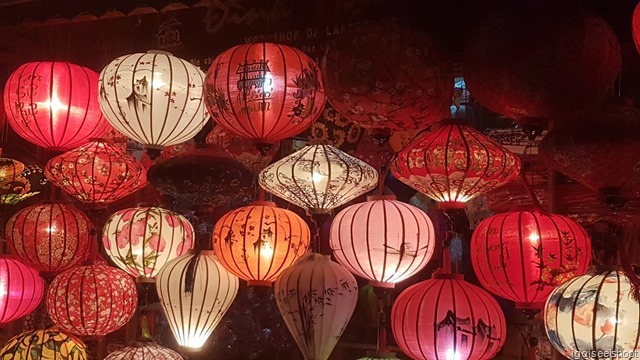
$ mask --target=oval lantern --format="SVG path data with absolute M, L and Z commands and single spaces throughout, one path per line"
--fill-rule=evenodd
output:
M 95 238 L 95 230 L 89 218 L 73 206 L 61 203 L 50 203 L 26 207 L 15 214 L 7 221 L 5 232 L 10 252 L 26 264 L 43 273 L 56 273 L 78 265 L 87 259 L 90 246 Z
M 405 290 L 396 298 L 391 311 L 391 329 L 399 347 L 411 358 L 421 360 L 441 359 L 462 360 L 481 360 L 493 358 L 503 346 L 506 336 L 506 323 L 504 315 L 496 300 L 484 290 L 465 281 L 462 275 L 458 274 L 435 273 L 431 279 L 413 285 Z
M 525 309 L 542 309 L 548 296 L 557 286 L 578 275 L 584 274 L 590 265 L 591 255 L 591 241 L 585 230 L 578 224 L 569 218 L 559 215 L 541 213 L 537 211 L 521 211 L 499 214 L 485 219 L 476 226 L 471 239 L 471 261 L 476 275 L 481 285 L 490 292 L 516 303 L 516 308 Z
M 195 232 L 190 222 L 183 216 L 172 211 L 157 207 L 139 207 L 120 210 L 111 215 L 104 225 L 102 239 L 106 252 L 116 265 L 134 277 L 139 277 L 144 279 L 156 277 L 159 270 L 170 260 L 184 254 L 192 248 L 194 244 Z
M 371 285 L 379 287 L 392 288 L 398 283 L 412 276 L 425 267 L 432 256 L 436 245 L 434 225 L 428 216 L 419 208 L 396 200 L 394 196 L 369 196 L 367 202 L 349 206 L 338 213 L 334 218 L 331 224 L 330 246 L 337 261 L 355 274 L 368 280 Z
M 75 335 L 84 336 L 103 336 L 119 329 L 128 323 L 136 312 L 138 301 L 136 283 L 124 271 L 102 264 L 94 265 L 80 266 L 67 270 L 56 277 L 51 283 L 48 291 L 46 304 L 48 315 L 56 326 L 65 331 Z
M 86 346 L 82 341 L 55 328 L 51 328 L 44 330 L 35 330 L 22 333 L 10 339 L 0 350 L 0 360 L 40 360 L 56 359 L 65 360 L 88 360 L 87 350 Z
M 214 251 L 218 259 L 225 268 L 240 278 L 246 280 L 249 285 L 271 286 L 280 273 L 292 264 L 308 250 L 310 242 L 310 230 L 305 221 L 292 211 L 276 207 L 275 203 L 258 201 L 234 210 L 224 215 L 215 225 L 212 238 Z
M 460 124 L 457 120 L 444 121 L 438 129 L 418 136 L 398 154 L 396 159 L 391 164 L 391 170 L 394 176 L 407 185 L 439 202 L 439 208 L 464 208 L 467 201 L 483 193 L 503 185 L 515 179 L 520 171 L 521 163 L 518 157 L 500 144 L 469 126 Z
M 0 255 L 0 325 L 4 324 L 23 317 L 32 312 L 40 303 L 43 297 L 45 283 L 35 270 L 6 255 Z
M 294 338 L 305 359 L 324 360 L 328 359 L 349 321 L 354 311 L 358 298 L 358 285 L 352 274 L 342 266 L 332 261 L 329 256 L 313 253 L 308 253 L 292 266 L 284 271 L 276 281 L 274 285 L 274 291 L 279 310 L 290 332 Z
M 4 90 L 4 103 L 8 121 L 14 131 L 27 141 L 49 150 L 63 151 L 85 144 L 90 138 L 103 136 L 109 130 L 109 124 L 103 116 L 98 103 L 98 74 L 92 70 L 78 65 L 64 62 L 29 62 L 21 66 L 10 75 Z
M 181 360 L 185 359 L 181 355 L 169 348 L 161 346 L 153 342 L 137 342 L 120 350 L 115 351 L 109 354 L 104 360 Z
M 101 71 L 99 81 L 99 104 L 107 119 L 113 127 L 130 138 L 151 149 L 159 149 L 184 142 L 194 137 L 204 126 L 208 119 L 205 108 L 203 89 L 204 73 L 195 66 L 184 60 L 162 52 L 148 52 L 131 54 L 116 58 Z
M 237 277 L 225 269 L 215 257 L 213 251 L 201 251 L 198 256 L 193 251 L 174 259 L 166 264 L 159 272 L 156 283 L 159 297 L 170 327 L 179 345 L 187 348 L 198 349 L 202 347 L 231 305 L 238 292 L 239 282 Z
M 68 194 L 84 203 L 95 204 L 109 204 L 130 195 L 147 185 L 146 171 L 142 165 L 136 162 L 134 158 L 104 140 L 94 140 L 86 144 L 50 159 L 45 167 L 45 174 L 50 181 Z
M 257 172 L 263 169 L 271 162 L 278 152 L 280 148 L 280 144 L 275 144 L 263 155 L 259 149 L 245 139 L 239 136 L 231 134 L 221 126 L 215 126 L 207 136 L 205 142 L 221 154 L 239 161 L 248 169 Z
M 233 134 L 252 140 L 258 145 L 269 145 L 298 134 L 307 129 L 321 114 L 326 100 L 319 69 L 313 60 L 298 49 L 283 45 L 270 43 L 255 43 L 239 45 L 225 51 L 216 57 L 208 70 L 205 85 L 207 107 L 215 122 Z M 263 151 L 270 147 L 263 146 Z

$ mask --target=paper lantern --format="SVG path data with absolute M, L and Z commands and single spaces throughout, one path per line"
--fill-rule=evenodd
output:
M 85 344 L 80 340 L 54 328 L 43 330 L 36 330 L 25 332 L 14 337 L 9 340 L 0 351 L 0 360 L 47 360 L 51 359 L 70 360 L 88 360 L 87 349 Z
M 120 350 L 115 351 L 108 355 L 104 360 L 183 360 L 184 358 L 179 354 L 171 349 L 159 345 L 153 342 L 137 342 Z
M 278 152 L 280 148 L 280 144 L 275 144 L 263 155 L 259 149 L 245 139 L 239 136 L 231 134 L 221 126 L 215 126 L 207 136 L 205 141 L 216 151 L 223 155 L 239 161 L 248 169 L 257 172 L 263 169 L 271 162 Z
M 396 298 L 391 311 L 391 329 L 398 345 L 411 359 L 424 360 L 436 359 L 469 360 L 492 359 L 503 346 L 506 336 L 506 323 L 504 315 L 495 299 L 488 293 L 482 289 L 465 281 L 461 274 L 434 273 L 432 278 L 409 287 Z
M 156 284 L 159 297 L 170 327 L 179 345 L 187 348 L 198 349 L 202 347 L 231 305 L 237 294 L 239 282 L 237 277 L 225 269 L 215 257 L 213 251 L 201 251 L 199 255 L 191 252 L 172 260 L 161 269 L 158 275 Z
M 207 107 L 215 122 L 233 134 L 252 140 L 257 144 L 271 144 L 303 132 L 319 117 L 323 110 L 326 101 L 320 73 L 318 67 L 312 59 L 299 50 L 284 45 L 269 43 L 255 43 L 235 46 L 216 57 L 208 70 L 205 85 Z
M 119 329 L 128 323 L 135 313 L 138 301 L 136 284 L 124 271 L 102 264 L 86 265 L 67 270 L 59 275 L 52 281 L 47 294 L 47 311 L 54 324 L 64 331 L 81 336 L 103 336 Z
M 97 97 L 98 91 L 98 74 L 88 68 L 65 62 L 29 62 L 21 66 L 10 75 L 5 86 L 4 95 L 5 110 L 9 124 L 16 133 L 29 142 L 50 150 L 62 151 L 82 145 L 94 137 L 99 137 L 106 133 L 110 126 L 100 111 Z
M 332 146 L 326 145 L 310 145 L 270 165 L 261 171 L 259 175 L 259 183 L 262 188 L 313 213 L 328 213 L 333 209 L 350 201 L 372 190 L 378 184 L 378 173 L 374 168 L 362 161 Z
M 305 359 L 327 360 L 334 348 L 353 314 L 358 298 L 358 285 L 352 274 L 342 266 L 332 261 L 329 256 L 313 253 L 308 253 L 292 266 L 284 271 L 276 281 L 274 285 L 274 290 L 278 307 L 288 328 L 295 340 Z
M 5 176 L 0 178 L 0 205 L 14 205 L 24 200 L 37 195 L 50 188 L 48 180 L 45 176 L 42 169 L 37 166 L 31 165 L 24 166 L 20 172 L 15 172 L 22 167 L 18 166 L 10 165 L 11 169 L 4 169 Z
M 157 207 L 138 207 L 120 210 L 111 215 L 104 226 L 102 240 L 107 253 L 116 265 L 134 277 L 149 278 L 155 278 L 158 272 L 169 260 L 182 255 L 193 248 L 195 233 L 193 227 L 187 219 L 179 214 L 172 211 Z
M 436 245 L 434 225 L 428 216 L 421 210 L 411 205 L 396 200 L 394 196 L 370 196 L 367 202 L 349 206 L 336 215 L 331 224 L 330 246 L 337 261 L 355 274 L 368 280 L 372 286 L 393 288 L 395 284 L 409 278 L 425 267 L 433 254 Z
M 293 212 L 288 210 L 279 208 L 272 202 L 256 201 L 247 206 L 236 209 L 226 214 L 216 222 L 213 232 L 213 249 L 218 259 L 225 268 L 240 278 L 246 280 L 249 285 L 257 285 L 270 286 L 281 273 L 301 256 L 307 252 L 310 242 L 310 229 L 303 219 Z
M 516 308 L 533 309 L 541 309 L 550 293 L 557 286 L 578 275 L 584 274 L 588 269 L 591 258 L 591 241 L 585 230 L 573 220 L 560 215 L 541 213 L 537 211 L 521 211 L 499 214 L 485 219 L 477 225 L 473 233 L 470 247 L 472 264 L 480 284 L 489 291 L 506 299 L 516 302 Z
M 163 52 L 148 52 L 131 54 L 116 58 L 101 71 L 99 81 L 99 104 L 108 121 L 119 131 L 148 148 L 156 149 L 184 142 L 194 137 L 204 126 L 208 118 L 204 105 L 203 89 L 204 73 L 189 62 Z
M 35 270 L 6 255 L 0 255 L 0 324 L 4 324 L 25 316 L 34 310 L 41 302 L 44 292 L 44 281 Z
M 7 221 L 5 232 L 10 252 L 19 260 L 41 272 L 48 273 L 56 273 L 80 264 L 86 260 L 91 242 L 95 240 L 95 230 L 90 220 L 78 209 L 68 204 L 58 203 L 48 203 L 26 207 L 15 214 Z
M 518 157 L 503 146 L 469 126 L 460 124 L 456 120 L 444 121 L 441 127 L 431 132 L 418 136 L 404 149 L 397 154 L 397 158 L 391 163 L 391 169 L 394 176 L 404 183 L 438 201 L 441 208 L 464 208 L 465 202 L 483 193 L 501 186 L 515 179 L 519 174 L 521 163 Z
M 95 204 L 109 204 L 127 196 L 146 186 L 147 182 L 145 168 L 131 156 L 121 151 L 116 147 L 103 140 L 94 140 L 89 143 L 59 155 L 49 160 L 45 168 L 45 174 L 50 181 L 70 195 L 84 203 Z

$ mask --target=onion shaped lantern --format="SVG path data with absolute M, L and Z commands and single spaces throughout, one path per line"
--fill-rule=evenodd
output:
M 153 342 L 137 342 L 120 350 L 115 351 L 109 354 L 104 360 L 183 360 L 184 358 L 179 354 L 171 349 L 159 345 Z
M 87 347 L 82 341 L 55 328 L 51 328 L 44 330 L 35 330 L 22 333 L 10 339 L 0 350 L 0 360 L 41 360 L 56 359 L 71 360 L 88 360 Z
M 44 294 L 44 281 L 35 270 L 6 255 L 0 255 L 0 325 L 7 323 L 25 316 L 33 311 L 40 303 Z

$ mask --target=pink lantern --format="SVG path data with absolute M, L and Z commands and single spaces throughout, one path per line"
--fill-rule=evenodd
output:
M 4 324 L 27 315 L 37 307 L 42 299 L 44 291 L 44 281 L 35 270 L 6 255 L 0 255 L 0 324 Z

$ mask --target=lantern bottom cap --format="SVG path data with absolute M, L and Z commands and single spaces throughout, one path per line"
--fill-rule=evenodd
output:
M 260 280 L 247 280 L 247 285 L 250 286 L 263 286 L 270 287 L 274 284 L 273 283 L 272 281 Z
M 150 283 L 152 284 L 156 282 L 156 279 L 153 277 L 139 276 L 136 280 L 137 283 L 145 283 L 149 284 Z
M 466 207 L 466 203 L 464 202 L 438 202 L 438 209 L 446 210 L 449 209 L 465 209 Z
M 515 308 L 521 310 L 541 310 L 545 307 L 545 302 L 515 302 Z
M 374 286 L 372 287 L 385 288 L 391 289 L 395 288 L 395 283 L 384 282 L 371 280 L 369 281 L 369 285 Z

